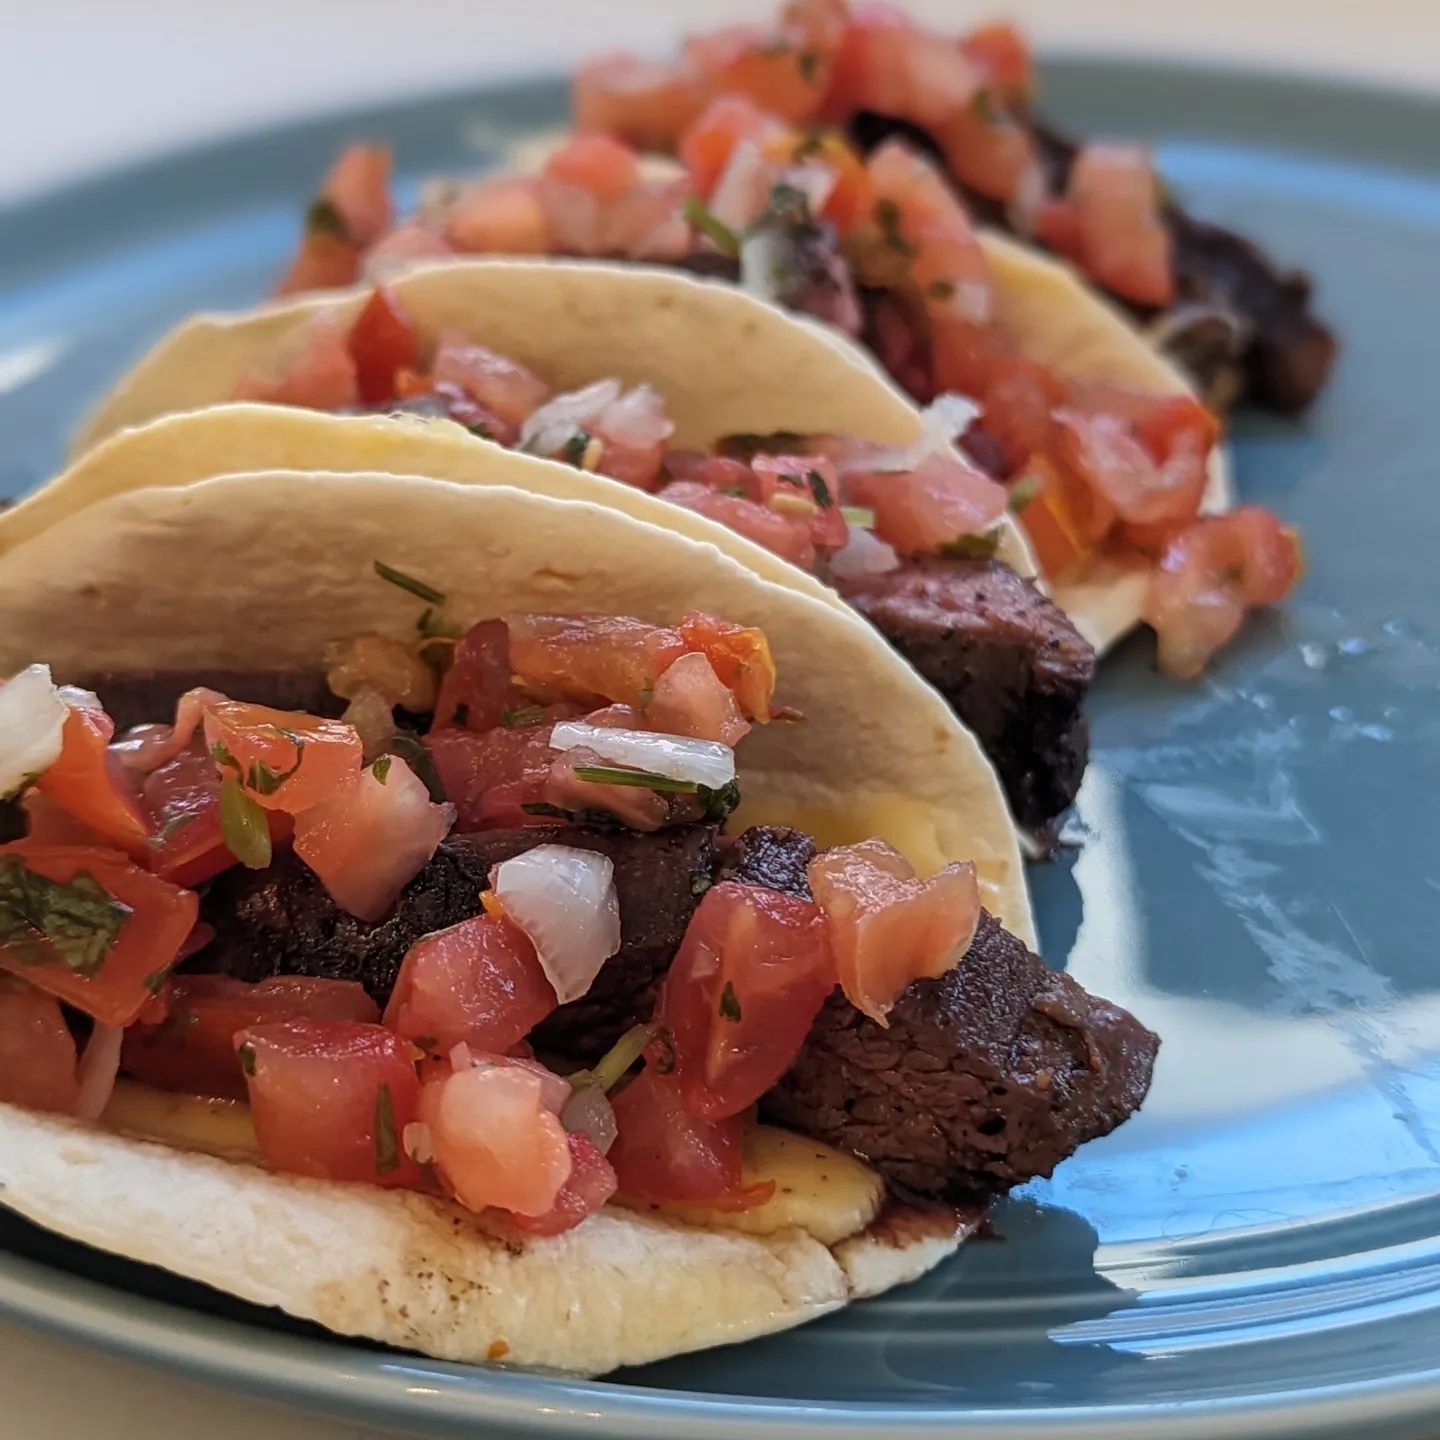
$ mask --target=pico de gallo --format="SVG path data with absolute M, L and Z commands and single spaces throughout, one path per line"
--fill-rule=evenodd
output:
M 170 718 L 117 731 L 98 698 L 33 664 L 0 685 L 0 781 L 12 839 L 0 846 L 0 1100 L 98 1120 L 120 1075 L 171 1092 L 248 1101 L 261 1157 L 278 1172 L 440 1195 L 498 1226 L 545 1236 L 571 1229 L 613 1197 L 739 1211 L 765 1202 L 771 1188 L 741 1175 L 742 1145 L 757 1102 L 792 1065 L 820 1008 L 840 995 L 880 1026 L 912 980 L 946 974 L 965 954 L 982 916 L 973 866 L 954 862 L 927 879 L 878 839 L 818 853 L 808 866 L 808 897 L 716 876 L 690 887 L 693 909 L 650 1015 L 582 1069 L 532 1047 L 534 1030 L 561 1007 L 583 1001 L 621 945 L 625 922 L 610 858 L 564 840 L 587 826 L 645 832 L 723 821 L 740 799 L 736 749 L 753 726 L 801 721 L 775 701 L 776 671 L 764 632 L 695 611 L 666 626 L 618 615 L 510 613 L 462 627 L 448 617 L 443 592 L 377 559 L 376 576 L 424 604 L 410 637 L 363 635 L 333 645 L 323 660 L 330 688 L 347 703 L 340 718 L 276 709 L 204 688 L 185 691 Z M 544 827 L 545 840 L 490 868 L 465 919 L 418 936 L 380 1000 L 354 980 L 284 973 L 253 984 L 205 969 L 214 931 L 200 918 L 203 895 L 233 872 L 268 870 L 288 852 L 355 923 L 380 926 L 451 835 L 501 827 Z
M 336 411 L 400 409 L 449 417 L 483 438 L 627 483 L 712 519 L 832 584 L 892 572 L 910 559 L 938 556 L 974 558 L 995 554 L 1006 511 L 1019 515 L 1046 576 L 1063 582 L 1100 557 L 1140 557 L 1154 572 L 1144 616 L 1159 632 L 1161 668 L 1188 678 L 1237 630 L 1247 610 L 1282 600 L 1299 575 L 1299 542 L 1274 517 L 1254 506 L 1223 517 L 1198 517 L 1219 427 L 1210 413 L 1188 394 L 1150 395 L 1111 385 L 1069 383 L 1006 350 L 1002 337 L 958 314 L 951 291 L 936 302 L 935 335 L 955 340 L 949 354 L 962 393 L 944 393 L 927 407 L 921 440 L 901 449 L 836 435 L 732 436 L 707 453 L 673 449 L 663 399 L 652 387 L 602 378 L 578 390 L 556 394 L 543 376 L 453 330 L 427 344 L 392 288 L 378 284 L 348 326 L 324 311 L 240 380 L 233 397 Z M 984 262 L 962 213 L 937 189 L 932 196 L 964 231 L 965 285 L 987 287 Z M 956 249 L 947 242 L 930 253 L 956 277 Z M 923 159 L 893 156 L 906 177 L 927 173 Z M 913 234 L 932 234 L 916 210 Z M 788 184 L 772 166 L 767 183 Z

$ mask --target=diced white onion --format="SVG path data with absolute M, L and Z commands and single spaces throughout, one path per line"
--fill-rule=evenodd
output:
M 711 215 L 723 225 L 738 235 L 753 223 L 763 208 L 771 188 L 772 174 L 757 144 L 752 140 L 742 140 L 732 151 L 728 162 L 712 193 L 708 207 Z
M 772 303 L 778 299 L 783 289 L 784 269 L 788 262 L 789 247 L 784 237 L 773 229 L 762 229 L 744 237 L 740 249 L 740 280 L 742 288 L 757 298 Z
M 1048 198 L 1048 184 L 1043 166 L 1036 160 L 1025 168 L 1007 206 L 1007 218 L 1015 231 L 1024 237 L 1033 234 L 1041 210 Z
M 48 666 L 33 663 L 0 686 L 0 797 L 11 796 L 58 759 L 63 744 L 63 728 L 69 712 L 61 693 L 54 684 Z
M 432 1133 L 428 1124 L 419 1121 L 406 1124 L 402 1132 L 402 1143 L 406 1154 L 417 1164 L 423 1165 L 433 1162 L 435 1156 Z
M 572 1093 L 560 1113 L 561 1122 L 568 1133 L 585 1133 L 602 1155 L 607 1154 L 618 1135 L 618 1127 L 613 1108 L 605 1093 L 596 1085 L 585 1085 Z
M 77 1071 L 79 1086 L 74 1113 L 80 1120 L 97 1121 L 105 1109 L 113 1092 L 119 1067 L 124 1028 L 97 1023 L 80 1058 Z
M 607 439 L 616 443 L 643 447 L 662 443 L 674 433 L 674 425 L 665 416 L 663 398 L 648 384 L 640 383 L 608 404 L 597 418 Z
M 577 431 L 592 423 L 604 408 L 619 399 L 622 387 L 618 380 L 611 378 L 594 382 L 577 390 L 563 393 L 554 397 L 540 406 L 528 416 L 521 426 L 519 448 L 544 457 L 551 457 L 560 452 Z
M 584 747 L 614 765 L 633 767 L 676 780 L 702 784 L 711 789 L 721 788 L 736 778 L 734 750 L 721 742 L 666 735 L 653 732 L 594 726 L 581 721 L 565 721 L 554 726 L 550 742 L 552 748 L 561 751 Z
M 954 392 L 947 392 L 936 397 L 921 413 L 922 434 L 913 444 L 843 459 L 836 465 L 840 474 L 906 473 L 915 469 L 933 455 L 953 456 L 955 442 L 981 414 L 981 407 L 973 398 Z
M 838 171 L 828 165 L 802 164 L 787 167 L 781 172 L 780 181 L 805 196 L 810 215 L 818 218 L 838 182 Z
M 542 845 L 493 867 L 490 882 L 507 915 L 529 938 L 561 1005 L 585 995 L 602 966 L 620 948 L 620 917 L 611 859 L 596 852 L 562 845 Z
M 888 573 L 899 567 L 899 557 L 893 548 L 868 530 L 852 525 L 845 545 L 830 558 L 830 569 L 835 576 L 842 579 L 854 579 L 869 575 Z

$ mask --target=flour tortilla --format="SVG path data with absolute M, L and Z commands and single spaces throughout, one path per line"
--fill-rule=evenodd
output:
M 592 1374 L 784 1330 L 915 1277 L 955 1250 L 974 1225 L 958 1222 L 954 1234 L 896 1245 L 882 1224 L 829 1248 L 797 1228 L 765 1237 L 710 1229 L 606 1207 L 563 1236 L 540 1238 L 491 1235 L 457 1208 L 422 1194 L 309 1180 L 114 1134 L 0 1103 L 0 1202 L 28 1219 L 73 1240 L 172 1271 L 258 1305 L 271 1306 L 329 1329 L 450 1360 Z
M 712 546 L 667 533 L 603 505 L 411 476 L 273 471 L 110 495 L 56 522 L 0 558 L 0 668 L 44 658 L 61 678 L 95 668 L 312 666 L 327 641 L 372 629 L 412 635 L 419 602 L 373 575 L 378 557 L 447 591 L 446 614 L 463 622 L 513 609 L 597 610 L 671 621 L 693 606 L 766 627 L 777 655 L 783 698 L 806 712 L 805 722 L 759 727 L 740 753 L 747 812 L 758 818 L 795 819 L 833 840 L 885 833 L 924 867 L 974 857 L 992 910 L 1027 940 L 1033 933 L 1016 844 L 993 772 L 940 700 L 864 623 L 827 602 L 766 581 Z M 759 1235 L 609 1207 L 562 1237 L 501 1237 L 435 1198 L 273 1174 L 254 1165 L 0 1106 L 0 1203 L 69 1238 L 169 1270 L 333 1329 L 446 1358 L 593 1373 L 777 1331 L 917 1277 L 951 1253 L 974 1225 L 956 1215 L 945 1225 L 833 1224 L 850 1213 L 816 1177 L 823 1222 Z
M 0 674 L 43 659 L 62 680 L 104 669 L 315 667 L 328 641 L 374 630 L 413 637 L 420 602 L 374 576 L 377 558 L 448 593 L 447 613 L 462 624 L 508 610 L 597 611 L 670 623 L 695 608 L 766 629 L 779 667 L 781 700 L 798 708 L 807 719 L 756 727 L 741 751 L 745 820 L 792 821 L 829 844 L 883 834 L 927 872 L 957 858 L 975 861 L 987 905 L 1018 936 L 1035 943 L 1020 855 L 997 779 L 977 744 L 934 693 L 863 620 L 794 586 L 772 584 L 711 545 L 666 532 L 605 506 L 526 493 L 506 485 L 467 485 L 410 476 L 275 471 L 120 493 L 79 510 L 0 557 Z
M 676 443 L 704 448 L 723 434 L 779 430 L 840 433 L 905 445 L 919 434 L 917 410 L 858 345 L 812 321 L 783 315 L 740 291 L 667 271 L 567 262 L 488 260 L 425 264 L 390 281 L 428 336 L 450 325 L 531 366 L 560 389 L 610 375 L 660 388 L 677 428 Z M 1088 287 L 1072 268 L 987 231 L 980 236 L 995 279 L 996 319 L 1025 355 L 1071 378 L 1128 384 L 1163 393 L 1194 393 L 1184 375 L 1151 346 L 1122 312 Z M 77 455 L 120 427 L 227 400 L 241 376 L 272 353 L 294 326 L 328 308 L 353 316 L 368 292 L 315 296 L 239 315 L 198 315 L 164 338 L 95 411 L 75 439 Z M 1100 556 L 1079 573 L 1048 588 L 1091 643 L 1104 652 L 1139 622 L 1149 571 L 1144 561 Z M 1202 510 L 1217 513 L 1233 505 L 1227 456 L 1216 450 Z M 999 555 L 1022 574 L 1034 576 L 1036 564 L 1019 526 L 1007 517 Z

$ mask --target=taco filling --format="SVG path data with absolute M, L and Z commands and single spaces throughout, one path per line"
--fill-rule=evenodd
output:
M 1051 971 L 982 908 L 974 867 L 954 862 L 926 878 L 880 839 L 824 848 L 799 830 L 761 826 L 724 834 L 744 783 L 738 761 L 752 727 L 806 723 L 776 699 L 776 672 L 764 633 L 696 611 L 669 627 L 616 615 L 509 613 L 460 630 L 425 580 L 377 563 L 379 576 L 416 597 L 415 638 L 361 634 L 316 657 L 315 672 L 125 672 L 58 687 L 37 663 L 0 686 L 8 840 L 0 852 L 0 1100 L 124 1126 L 145 1110 L 117 1077 L 175 1094 L 249 1102 L 232 1133 L 276 1172 L 440 1195 L 488 1225 L 541 1236 L 568 1232 L 609 1202 L 667 1208 L 704 1225 L 760 1226 L 778 1198 L 773 1170 L 755 1162 L 790 1143 L 767 1122 L 865 1159 L 896 1194 L 974 1205 L 1040 1173 L 1132 1114 L 1147 1090 L 1156 1039 L 1133 1018 Z

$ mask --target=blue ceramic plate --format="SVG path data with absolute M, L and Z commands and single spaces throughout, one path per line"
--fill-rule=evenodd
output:
M 1293 604 L 1258 621 L 1197 686 L 1155 676 L 1150 641 L 1137 637 L 1107 662 L 1094 696 L 1095 754 L 1079 807 L 1084 845 L 1032 874 L 1047 956 L 1149 1021 L 1166 1039 L 1152 1096 L 1141 1116 L 999 1210 L 999 1243 L 975 1243 L 930 1279 L 787 1336 L 586 1383 L 460 1368 L 348 1344 L 9 1222 L 0 1226 L 0 1305 L 99 1344 L 323 1409 L 438 1434 L 660 1437 L 895 1435 L 1074 1437 L 1422 1436 L 1425 1414 L 1440 1411 L 1440 854 L 1435 825 L 1440 780 L 1440 406 L 1434 317 L 1440 310 L 1440 104 L 1234 73 L 1069 62 L 1050 69 L 1051 110 L 1083 131 L 1153 138 L 1167 173 L 1200 214 L 1233 223 L 1314 272 L 1347 349 L 1335 385 L 1303 424 L 1244 417 L 1234 440 L 1240 491 L 1293 517 L 1308 537 L 1311 569 Z M 144 344 L 194 307 L 248 304 L 266 290 L 294 238 L 301 201 L 339 142 L 355 134 L 393 138 L 407 187 L 425 173 L 487 162 L 497 144 L 562 118 L 564 87 L 550 83 L 450 97 L 295 127 L 170 158 L 0 214 L 0 486 L 18 492 L 53 472 L 80 412 Z

